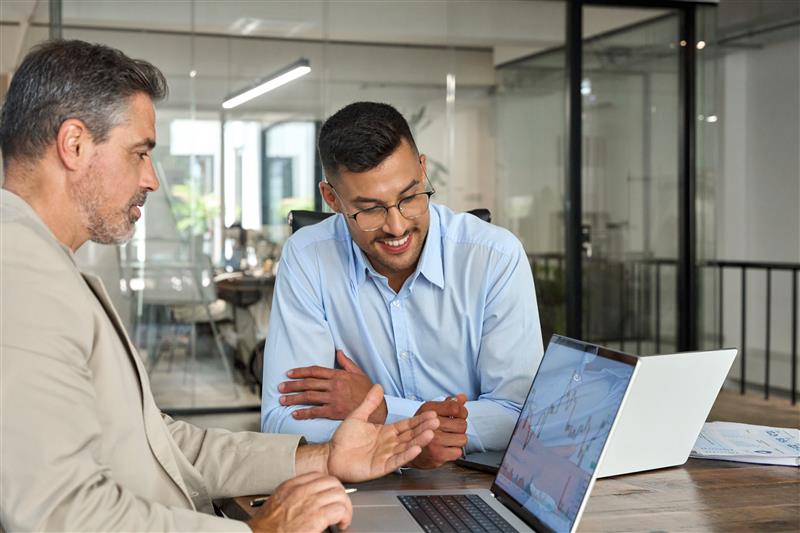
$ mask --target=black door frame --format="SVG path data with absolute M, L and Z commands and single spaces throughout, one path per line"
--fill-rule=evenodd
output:
M 678 11 L 680 40 L 679 62 L 678 191 L 678 235 L 677 300 L 677 350 L 682 351 L 698 349 L 698 274 L 696 262 L 696 170 L 695 162 L 696 134 L 695 112 L 696 108 L 695 84 L 696 80 L 696 10 L 698 5 L 716 4 L 716 0 L 694 1 L 668 0 L 566 0 L 566 114 L 567 124 L 565 140 L 565 244 L 566 291 L 565 295 L 567 336 L 582 339 L 583 302 L 582 265 L 583 244 L 582 227 L 582 103 L 581 89 L 583 56 L 583 7 L 593 5 L 606 6 L 672 9 Z

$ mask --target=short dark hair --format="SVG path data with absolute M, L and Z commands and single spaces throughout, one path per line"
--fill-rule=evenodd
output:
M 371 102 L 356 102 L 341 109 L 325 121 L 320 130 L 318 145 L 319 156 L 327 178 L 338 178 L 340 170 L 345 169 L 351 172 L 364 172 L 376 167 L 397 149 L 404 138 L 416 152 L 417 148 L 407 121 L 395 108 L 388 104 Z
M 15 159 L 34 160 L 40 158 L 44 150 L 55 138 L 62 123 L 71 118 L 79 119 L 85 123 L 95 143 L 105 142 L 111 129 L 118 124 L 130 98 L 138 93 L 145 93 L 154 101 L 166 98 L 168 91 L 166 80 L 161 71 L 147 61 L 132 59 L 116 49 L 107 46 L 76 40 L 53 40 L 38 45 L 27 54 L 12 79 L 0 117 L 0 148 L 5 162 Z

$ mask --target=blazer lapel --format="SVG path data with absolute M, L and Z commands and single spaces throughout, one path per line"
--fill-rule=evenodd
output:
M 81 273 L 87 284 L 95 295 L 108 316 L 123 344 L 136 371 L 141 390 L 143 415 L 148 442 L 152 451 L 164 469 L 180 489 L 189 502 L 193 504 L 173 454 L 172 446 L 170 441 L 171 437 L 165 425 L 160 412 L 153 399 L 148 376 L 136 349 L 127 334 L 118 315 L 113 306 L 101 280 L 97 277 L 86 273 Z

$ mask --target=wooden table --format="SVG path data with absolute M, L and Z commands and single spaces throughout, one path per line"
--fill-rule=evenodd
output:
M 800 531 L 800 468 L 755 465 L 722 461 L 690 459 L 684 466 L 597 480 L 580 524 L 580 531 Z M 767 402 L 752 394 L 741 396 L 734 392 L 722 391 L 708 419 L 748 422 L 784 427 L 800 427 L 800 407 L 792 407 L 789 402 L 775 399 Z M 380 479 L 355 485 L 361 490 L 483 488 L 490 488 L 493 476 L 451 465 L 432 471 L 408 470 L 401 475 L 393 474 Z M 248 496 L 225 501 L 222 508 L 229 517 L 245 519 L 250 511 Z

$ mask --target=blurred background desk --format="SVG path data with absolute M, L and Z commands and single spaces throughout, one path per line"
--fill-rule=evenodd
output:
M 597 480 L 580 524 L 580 531 L 800 531 L 800 468 L 756 465 L 721 461 L 690 459 L 684 466 Z M 355 485 L 361 490 L 487 488 L 491 486 L 493 476 L 452 465 L 433 471 L 407 470 L 401 475 L 392 474 L 381 479 Z M 754 422 L 751 417 L 758 417 L 761 424 L 789 427 L 800 426 L 800 409 L 785 402 L 769 400 L 722 391 L 708 419 Z M 250 496 L 221 501 L 223 511 L 232 518 L 245 519 L 252 510 L 249 506 Z
M 260 387 L 263 358 L 263 341 L 266 337 L 275 279 L 274 274 L 253 275 L 242 272 L 232 272 L 215 276 L 214 281 L 218 297 L 231 304 L 233 312 L 234 329 L 236 333 L 236 365 L 249 382 Z

